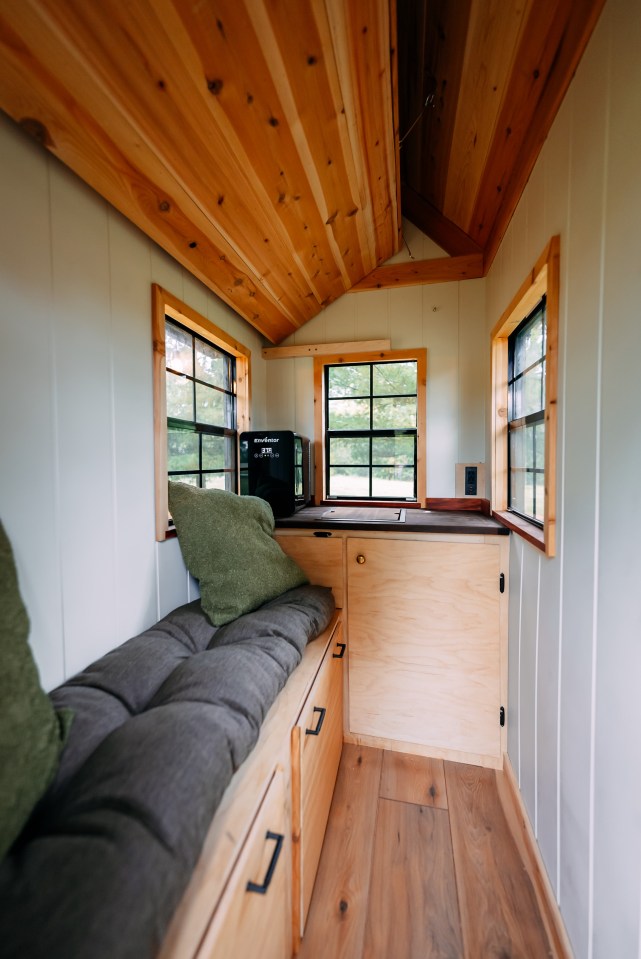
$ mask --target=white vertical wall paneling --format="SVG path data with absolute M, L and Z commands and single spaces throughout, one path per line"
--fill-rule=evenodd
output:
M 422 342 L 422 287 L 418 286 L 403 287 L 389 290 L 390 328 L 390 337 L 393 349 L 412 349 Z M 428 357 L 428 377 L 429 375 L 429 355 Z
M 521 767 L 519 739 L 520 735 L 520 679 L 521 633 L 523 540 L 511 534 L 510 551 L 510 571 L 509 580 L 510 586 L 508 631 L 509 641 L 508 664 L 508 694 L 507 727 L 508 752 L 520 786 L 521 780 Z
M 182 556 L 179 543 L 177 538 L 172 538 L 156 544 L 159 590 L 159 599 L 158 616 L 163 617 L 173 609 L 188 602 L 192 598 L 189 594 L 189 575 L 186 569 Z
M 113 636 L 117 635 L 115 611 L 114 468 L 112 393 L 110 343 L 109 260 L 107 221 L 107 205 L 58 163 L 51 162 L 51 183 L 55 352 L 59 425 L 59 458 L 61 553 L 66 669 L 73 673 L 113 645 Z
M 458 335 L 459 349 L 458 448 L 458 462 L 483 462 L 485 458 L 484 442 L 485 432 L 485 410 L 483 400 L 490 367 L 489 341 L 485 329 L 485 280 L 471 280 L 459 283 L 459 328 Z M 479 496 L 485 496 L 485 490 L 479 490 Z M 489 467 L 485 472 L 489 482 Z
M 278 359 L 267 361 L 267 390 L 269 398 L 269 417 L 266 425 L 272 429 L 292 429 L 291 425 L 294 420 L 297 402 L 295 361 Z M 308 388 L 313 398 L 313 381 L 309 381 Z
M 536 754 L 537 784 L 536 806 L 537 810 L 537 837 L 549 877 L 558 896 L 558 742 L 559 720 L 559 652 L 561 585 L 557 565 L 541 558 L 540 567 L 540 591 L 536 698 L 537 704 L 537 750 Z M 557 557 L 559 561 L 562 554 L 562 538 L 557 536 Z
M 309 438 L 314 438 L 314 399 L 313 388 L 309 390 L 309 383 L 313 381 L 313 372 L 314 362 L 312 358 L 302 357 L 294 361 L 294 373 L 296 402 L 292 424 L 287 427 Z
M 533 825 L 536 830 L 536 747 L 537 731 L 536 726 L 537 710 L 536 689 L 539 595 L 540 551 L 526 543 L 523 549 L 522 576 L 520 658 L 519 721 L 520 729 L 520 758 L 521 774 L 520 787 Z
M 459 283 L 448 283 L 423 286 L 423 344 L 429 350 L 429 361 L 427 391 L 427 431 L 428 435 L 427 456 L 428 495 L 434 497 L 455 496 L 455 465 L 458 457 L 459 343 L 458 339 Z
M 342 296 L 306 325 L 310 333 L 316 338 L 310 342 L 348 342 L 357 339 L 356 321 L 357 303 L 360 294 L 355 293 Z
M 137 230 L 115 211 L 109 210 L 110 305 L 111 309 L 114 449 L 115 465 L 115 485 L 114 522 L 116 542 L 116 574 L 115 607 L 117 611 L 117 635 L 123 637 L 137 634 L 153 619 L 157 606 L 154 550 L 149 546 L 155 539 L 154 517 L 149 508 L 150 493 L 154 487 L 154 464 L 153 431 L 152 371 L 149 344 L 151 320 L 148 325 L 139 320 L 146 315 L 151 316 L 151 294 L 149 256 Z M 130 583 L 138 583 L 138 589 L 130 589 Z
M 591 599 L 595 572 L 597 428 L 599 415 L 597 386 L 599 374 L 598 337 L 600 291 L 606 95 L 602 69 L 601 31 L 587 54 L 572 89 L 570 172 L 568 188 L 570 194 L 569 233 L 566 245 L 568 310 L 566 327 L 565 398 L 565 477 L 563 581 L 564 626 L 563 639 L 561 721 L 561 811 L 560 832 L 562 869 L 559 892 L 568 930 L 579 954 L 588 956 L 590 947 L 590 786 L 592 754 L 593 656 L 594 617 Z M 587 113 L 591 119 L 589 126 L 581 121 Z
M 388 338 L 390 334 L 389 291 L 385 290 L 367 291 L 349 295 L 354 297 L 356 308 L 356 339 L 364 340 L 369 339 Z
M 22 133 L 5 117 L 0 115 L 0 137 L 2 141 L 2 175 L 0 179 L 0 279 L 2 290 L 0 301 L 0 516 L 13 547 L 21 592 L 30 617 L 30 642 L 39 666 L 42 683 L 48 688 L 60 682 L 64 674 L 64 658 L 59 557 L 56 457 L 57 434 L 54 369 L 52 360 L 51 265 L 49 198 L 49 176 L 46 156 L 30 147 Z
M 636 505 L 636 479 L 641 473 L 641 447 L 639 421 L 638 365 L 641 354 L 639 235 L 641 212 L 641 183 L 639 158 L 641 154 L 641 64 L 638 53 L 641 48 L 641 9 L 638 4 L 615 0 L 606 7 L 607 21 L 612 30 L 610 62 L 610 130 L 605 205 L 605 248 L 604 269 L 599 524 L 598 634 L 596 686 L 594 864 L 594 959 L 610 956 L 637 957 L 639 949 L 639 893 L 641 882 L 641 755 L 638 732 L 641 727 L 641 699 L 638 686 L 641 673 L 641 620 L 639 543 L 641 539 L 641 515 Z

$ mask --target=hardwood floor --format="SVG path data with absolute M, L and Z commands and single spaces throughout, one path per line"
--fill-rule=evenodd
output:
M 533 889 L 502 810 L 494 770 L 345 744 L 313 897 L 298 959 L 541 959 L 555 955 L 546 934 Z

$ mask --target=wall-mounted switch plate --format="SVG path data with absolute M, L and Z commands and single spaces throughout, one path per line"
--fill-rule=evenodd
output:
M 483 463 L 463 463 L 456 464 L 455 485 L 455 498 L 474 497 L 485 498 L 485 472 Z

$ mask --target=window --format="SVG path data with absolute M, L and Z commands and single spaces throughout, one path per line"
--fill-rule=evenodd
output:
M 235 358 L 166 316 L 165 321 L 167 431 L 167 462 L 169 479 L 183 481 L 199 487 L 237 490 L 236 419 L 235 377 L 236 367 Z
M 322 499 L 373 502 L 415 502 L 424 493 L 425 381 L 426 351 L 413 352 L 389 351 L 385 353 L 315 357 L 316 409 L 321 411 L 320 424 L 317 415 L 316 436 L 317 490 L 322 490 Z
M 172 526 L 167 507 L 167 479 L 178 479 L 200 487 L 238 490 L 238 433 L 249 428 L 249 350 L 195 311 L 155 284 L 153 290 L 154 398 L 156 498 L 156 539 L 163 540 Z
M 492 333 L 492 394 L 493 398 L 492 447 L 492 503 L 494 514 L 509 527 L 552 556 L 555 552 L 556 426 L 559 287 L 559 237 L 553 237 Z
M 532 313 L 520 324 L 508 338 L 508 508 L 542 527 L 544 519 L 545 433 L 546 300 L 544 296 Z

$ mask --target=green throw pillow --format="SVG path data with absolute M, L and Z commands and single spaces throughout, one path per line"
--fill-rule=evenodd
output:
M 309 582 L 297 563 L 285 554 L 273 538 L 274 518 L 270 505 L 260 498 L 214 489 L 201 489 L 178 482 L 169 482 L 169 508 L 175 524 L 183 557 L 190 572 L 200 583 L 202 607 L 214 625 L 222 625 L 256 608 L 286 591 Z
M 11 545 L 0 522 L 0 858 L 1 860 L 21 831 L 36 804 L 47 788 L 56 770 L 68 717 L 57 714 L 50 699 L 40 686 L 38 671 L 28 642 L 29 620 L 20 595 Z

